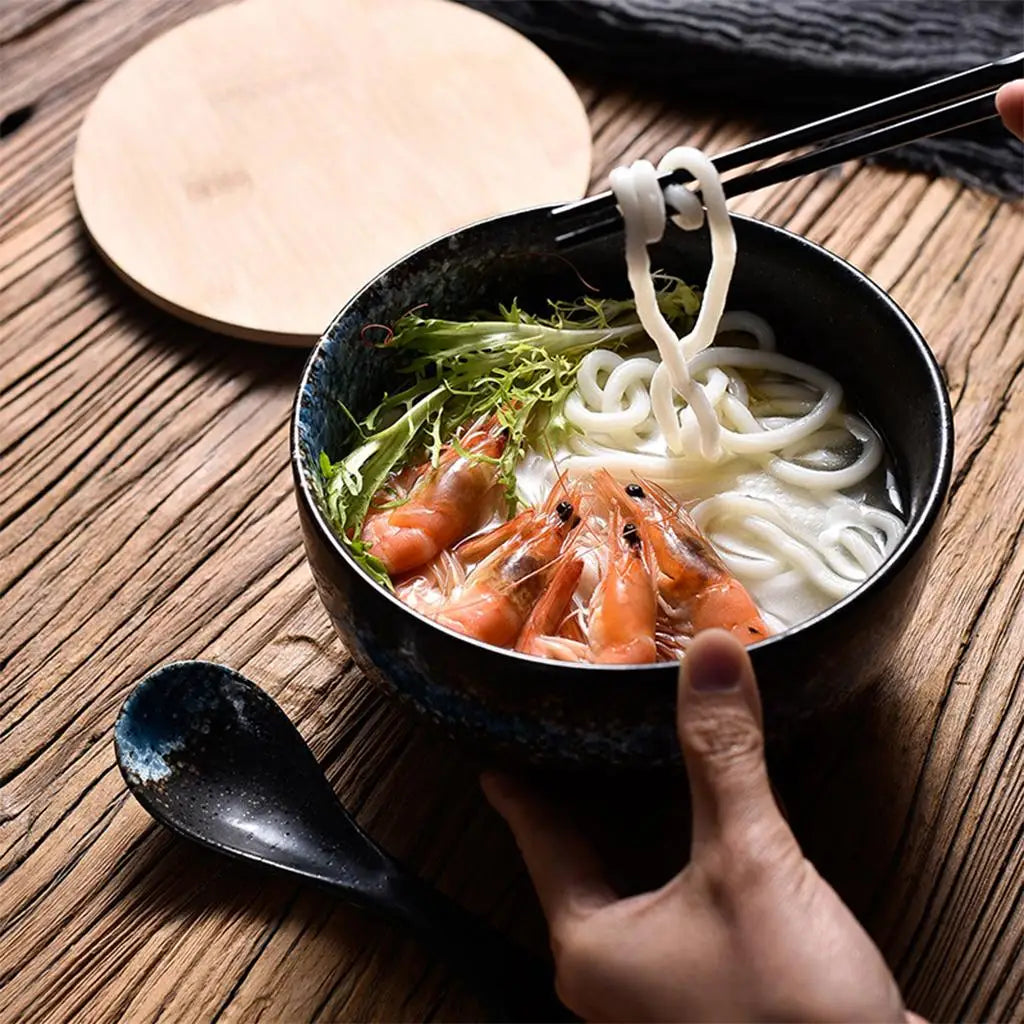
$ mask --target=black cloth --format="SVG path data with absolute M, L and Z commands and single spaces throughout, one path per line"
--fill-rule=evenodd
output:
M 652 85 L 667 101 L 698 102 L 705 108 L 742 116 L 768 130 L 780 130 L 1024 50 L 1024 0 L 626 0 L 462 0 L 470 6 L 499 18 L 539 44 L 565 67 L 607 80 Z M 1012 199 L 1024 194 L 1024 147 L 996 121 L 909 145 L 876 158 L 882 162 L 950 177 Z

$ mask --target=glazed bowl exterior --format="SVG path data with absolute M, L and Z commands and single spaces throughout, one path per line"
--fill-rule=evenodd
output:
M 609 296 L 628 296 L 621 235 L 590 243 L 566 256 L 556 252 L 547 208 L 484 221 L 430 243 L 385 270 L 342 308 L 309 357 L 297 394 L 292 425 L 292 464 L 303 538 L 318 592 L 342 641 L 369 678 L 466 745 L 491 758 L 554 766 L 609 769 L 658 767 L 679 761 L 674 724 L 676 666 L 575 666 L 499 650 L 447 630 L 411 610 L 362 572 L 335 537 L 317 499 L 314 482 L 321 450 L 336 460 L 346 449 L 351 424 L 338 401 L 360 418 L 372 409 L 396 380 L 395 353 L 366 343 L 360 335 L 365 325 L 390 323 L 412 308 L 426 304 L 427 315 L 461 319 L 517 298 L 524 309 L 544 311 L 547 299 L 572 299 L 584 292 L 582 278 Z M 888 296 L 853 267 L 827 251 L 782 229 L 736 216 L 738 258 L 727 308 L 748 309 L 767 318 L 777 332 L 779 351 L 822 368 L 841 381 L 850 404 L 879 429 L 889 448 L 908 519 L 908 530 L 887 563 L 855 592 L 815 618 L 749 648 L 761 686 L 767 733 L 779 738 L 842 706 L 879 676 L 915 607 L 941 519 L 952 463 L 952 420 L 948 397 L 935 359 L 913 324 Z M 700 286 L 706 279 L 710 257 L 707 233 L 672 230 L 652 252 L 652 265 Z

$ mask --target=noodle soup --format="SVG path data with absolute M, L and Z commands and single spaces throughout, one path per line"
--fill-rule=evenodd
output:
M 725 309 L 737 247 L 715 169 L 694 149 L 671 152 L 660 169 L 686 168 L 700 185 L 702 203 L 688 190 L 673 186 L 663 198 L 650 163 L 614 171 L 611 181 L 625 220 L 625 255 L 632 297 L 586 298 L 531 315 L 514 304 L 482 320 L 454 322 L 407 315 L 373 342 L 394 349 L 410 382 L 358 423 L 353 445 L 336 461 L 321 455 L 322 498 L 341 540 L 367 572 L 412 607 L 443 626 L 493 645 L 560 661 L 630 664 L 677 659 L 698 630 L 719 625 L 752 644 L 814 616 L 849 594 L 881 566 L 905 532 L 901 504 L 883 444 L 866 419 L 845 403 L 841 385 L 823 370 L 778 353 L 769 310 Z M 708 222 L 713 262 L 702 296 L 679 280 L 653 275 L 647 249 L 666 229 L 667 201 L 684 231 Z

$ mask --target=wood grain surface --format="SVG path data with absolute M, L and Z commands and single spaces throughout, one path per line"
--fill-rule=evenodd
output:
M 287 461 L 287 419 L 303 354 L 223 339 L 153 310 L 121 285 L 91 249 L 76 214 L 69 175 L 73 141 L 85 107 L 114 68 L 149 38 L 212 4 L 205 0 L 16 0 L 1 7 L 3 139 L 0 143 L 0 785 L 0 1020 L 17 1021 L 469 1020 L 482 1012 L 459 982 L 409 939 L 305 888 L 229 864 L 161 832 L 126 793 L 112 757 L 111 722 L 133 681 L 163 661 L 190 656 L 223 660 L 252 676 L 282 704 L 322 759 L 343 798 L 378 841 L 473 911 L 527 943 L 544 944 L 542 924 L 512 842 L 477 792 L 477 765 L 369 689 L 333 635 L 303 559 Z M 917 322 L 942 362 L 956 407 L 957 443 L 954 481 L 933 574 L 892 670 L 846 719 L 789 750 L 772 752 L 772 771 L 800 841 L 880 943 L 912 1007 L 930 1019 L 1010 1020 L 1024 1014 L 1024 713 L 1022 584 L 1024 213 L 952 182 L 859 165 L 739 199 L 733 207 L 801 232 L 846 257 L 888 289 Z M 719 150 L 751 136 L 748 127 L 607 82 L 579 81 L 595 137 L 594 189 L 615 163 L 686 141 Z M 600 806 L 606 825 L 660 855 L 649 875 L 668 870 L 683 842 L 678 785 L 629 780 L 591 784 L 579 800 Z

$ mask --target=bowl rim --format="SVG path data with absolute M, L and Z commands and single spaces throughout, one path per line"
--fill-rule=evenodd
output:
M 746 224 L 749 230 L 782 236 L 789 243 L 807 248 L 844 270 L 897 318 L 925 369 L 933 397 L 937 399 L 938 427 L 937 469 L 915 519 L 910 521 L 893 554 L 850 593 L 813 616 L 747 647 L 752 656 L 778 646 L 794 636 L 808 632 L 843 614 L 871 592 L 884 589 L 916 554 L 940 517 L 952 475 L 954 432 L 952 407 L 939 363 L 917 326 L 889 294 L 854 265 L 818 243 L 789 230 L 749 216 L 730 212 L 731 219 Z M 335 326 L 381 279 L 405 262 L 468 231 L 481 229 L 498 222 L 545 216 L 560 204 L 544 204 L 477 221 L 435 238 L 400 257 L 380 271 L 347 300 L 318 339 L 306 359 L 295 394 L 290 422 L 290 457 L 296 494 L 308 511 L 321 540 L 356 573 L 401 612 L 414 617 L 429 628 L 483 651 L 567 671 L 556 673 L 560 679 L 574 678 L 577 673 L 607 672 L 624 673 L 677 673 L 677 661 L 627 665 L 560 662 L 488 644 L 442 625 L 410 607 L 370 577 L 360 568 L 328 524 L 311 489 L 302 452 L 299 428 L 311 374 L 322 356 Z

